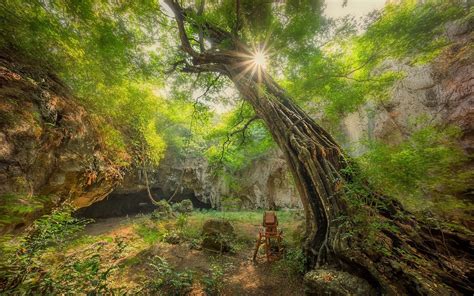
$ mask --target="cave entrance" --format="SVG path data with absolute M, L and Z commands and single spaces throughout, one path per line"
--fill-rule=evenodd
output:
M 128 216 L 150 213 L 156 208 L 151 202 L 148 196 L 146 188 L 141 190 L 131 191 L 123 191 L 119 190 L 111 193 L 106 198 L 91 205 L 77 210 L 73 215 L 77 217 L 97 219 Z M 194 208 L 200 208 L 207 209 L 211 208 L 211 205 L 203 202 L 198 199 L 193 192 L 184 190 L 182 193 L 175 194 L 171 203 L 179 202 L 185 199 L 188 199 L 192 201 Z M 151 188 L 152 196 L 157 200 L 168 199 L 170 195 L 164 192 L 159 188 Z

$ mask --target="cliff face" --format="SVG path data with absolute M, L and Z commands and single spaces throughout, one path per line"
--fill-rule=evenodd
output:
M 449 125 L 458 126 L 461 130 L 460 146 L 468 153 L 474 153 L 474 57 L 472 43 L 472 23 L 452 23 L 446 28 L 448 38 L 454 43 L 430 64 L 421 66 L 412 66 L 396 62 L 387 62 L 385 66 L 388 69 L 399 69 L 406 73 L 406 77 L 395 84 L 390 100 L 378 105 L 368 104 L 361 107 L 358 111 L 348 115 L 343 121 L 342 127 L 347 138 L 347 145 L 361 140 L 365 137 L 382 140 L 386 143 L 398 143 L 410 134 L 411 130 L 416 127 L 412 120 L 425 114 L 432 123 L 442 126 Z M 427 124 L 423 120 L 420 124 Z M 356 151 L 360 153 L 364 151 Z
M 23 219 L 15 220 L 15 224 L 22 224 L 60 201 L 69 201 L 78 207 L 86 206 L 105 197 L 119 181 L 122 175 L 119 167 L 114 165 L 99 129 L 101 121 L 89 115 L 83 107 L 79 105 L 66 86 L 56 77 L 43 70 L 22 63 L 5 54 L 0 54 L 0 205 L 4 205 L 14 197 L 14 202 L 26 205 L 40 202 L 44 205 L 27 215 Z
M 196 157 L 179 160 L 171 152 L 161 161 L 158 170 L 148 172 L 151 185 L 151 191 L 155 199 L 171 199 L 173 203 L 189 198 L 197 208 L 204 208 L 213 207 L 218 208 L 224 204 L 227 198 L 233 199 L 232 204 L 243 209 L 294 208 L 301 207 L 301 202 L 282 154 L 279 150 L 272 150 L 261 158 L 254 160 L 252 164 L 233 175 L 230 183 L 228 178 L 215 172 L 210 168 L 206 159 Z M 129 195 L 137 199 L 143 199 L 146 194 L 145 182 L 140 169 L 134 173 L 126 176 L 123 183 L 109 196 L 115 200 L 109 202 L 116 204 L 122 195 Z M 148 203 L 147 198 L 143 202 Z
M 282 154 L 279 150 L 273 150 L 262 157 L 253 161 L 252 164 L 233 175 L 231 183 L 224 176 L 217 174 L 210 169 L 204 159 L 195 159 L 191 161 L 185 161 L 182 167 L 169 164 L 168 169 L 162 167 L 158 172 L 158 183 L 163 185 L 167 192 L 173 191 L 173 189 L 178 188 L 178 193 L 183 192 L 190 189 L 195 195 L 199 199 L 210 204 L 215 207 L 220 206 L 226 198 L 236 199 L 237 206 L 244 208 L 251 209 L 260 208 L 264 209 L 285 208 L 295 208 L 301 206 L 300 200 L 292 181 L 292 177 L 289 173 L 288 168 Z M 165 169 L 166 173 L 162 173 Z
M 276 149 L 271 151 L 261 158 L 253 161 L 251 165 L 239 172 L 236 178 L 239 185 L 235 190 L 229 189 L 224 193 L 230 196 L 239 197 L 244 203 L 250 207 L 256 206 L 260 208 L 270 209 L 281 208 L 300 208 L 302 205 L 297 191 L 294 185 L 292 177 L 285 160 L 280 150 Z

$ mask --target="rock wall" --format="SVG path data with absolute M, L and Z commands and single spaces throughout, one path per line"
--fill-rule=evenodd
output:
M 229 190 L 223 194 L 239 197 L 246 204 L 250 207 L 255 206 L 259 208 L 269 209 L 282 208 L 300 208 L 302 205 L 290 172 L 282 153 L 279 149 L 274 149 L 261 158 L 254 160 L 252 164 L 239 172 L 236 177 L 237 181 L 240 185 L 235 192 Z
M 276 149 L 253 161 L 251 165 L 232 176 L 232 185 L 227 181 L 225 176 L 216 175 L 210 167 L 204 158 L 190 158 L 178 161 L 172 154 L 167 155 L 160 165 L 159 169 L 153 174 L 153 186 L 160 188 L 165 196 L 169 198 L 174 195 L 173 200 L 179 201 L 183 196 L 191 193 L 199 200 L 216 208 L 221 206 L 223 199 L 230 198 L 238 200 L 238 206 L 249 209 L 261 208 L 265 209 L 302 207 L 282 153 Z
M 6 196 L 17 196 L 23 203 L 41 196 L 46 209 L 61 201 L 69 201 L 78 207 L 86 206 L 107 196 L 122 177 L 121 168 L 114 165 L 97 127 L 101 123 L 89 115 L 71 94 L 68 88 L 55 76 L 43 70 L 28 65 L 19 59 L 15 59 L 4 53 L 0 53 L 0 205 L 6 203 Z M 36 211 L 23 218 L 21 223 L 26 223 L 41 212 Z M 11 229 L 12 225 L 3 226 Z
M 474 54 L 472 46 L 473 37 L 472 30 L 473 26 L 472 22 L 452 23 L 446 27 L 446 37 L 454 43 L 430 64 L 421 66 L 412 66 L 398 62 L 389 61 L 384 65 L 384 69 L 392 69 L 401 70 L 406 73 L 406 77 L 395 84 L 390 101 L 376 105 L 371 102 L 344 118 L 342 124 L 347 140 L 346 145 L 352 145 L 365 138 L 382 140 L 386 143 L 397 143 L 404 139 L 417 125 L 414 119 L 423 115 L 427 115 L 425 120 L 417 124 L 426 124 L 427 119 L 438 125 L 454 125 L 459 127 L 463 133 L 459 143 L 469 155 L 474 152 Z M 364 152 L 359 149 L 354 152 L 358 154 Z

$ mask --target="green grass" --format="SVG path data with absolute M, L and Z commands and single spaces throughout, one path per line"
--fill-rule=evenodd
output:
M 199 219 L 206 220 L 212 218 L 220 219 L 224 219 L 233 222 L 261 223 L 264 211 L 263 210 L 249 211 L 225 211 L 207 210 L 202 211 L 196 211 L 192 213 L 192 218 L 199 220 Z M 287 223 L 295 220 L 295 216 L 297 211 L 293 210 L 281 211 L 276 211 L 276 213 L 280 224 Z
M 185 235 L 191 238 L 198 239 L 201 234 L 203 224 L 210 219 L 223 219 L 229 221 L 233 224 L 236 234 L 236 247 L 244 248 L 254 244 L 257 234 L 256 228 L 261 226 L 264 210 L 248 211 L 227 211 L 205 210 L 203 211 L 195 211 L 190 215 L 188 224 L 184 231 Z M 298 244 L 298 235 L 295 235 L 299 223 L 301 219 L 299 216 L 300 211 L 295 210 L 287 211 L 276 211 L 279 223 L 279 228 L 284 232 L 284 241 L 289 245 L 294 246 Z
M 166 234 L 167 233 L 166 229 L 162 228 L 156 223 L 150 222 L 145 222 L 147 221 L 137 224 L 136 229 L 137 234 L 142 237 L 143 240 L 150 245 L 162 240 Z

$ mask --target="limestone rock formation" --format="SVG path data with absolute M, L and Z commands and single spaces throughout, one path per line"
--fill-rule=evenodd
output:
M 68 88 L 55 76 L 45 71 L 26 64 L 6 54 L 0 54 L 0 198 L 0 203 L 7 202 L 5 196 L 14 196 L 24 204 L 40 196 L 45 210 L 61 201 L 69 201 L 78 207 L 86 206 L 107 196 L 122 177 L 121 167 L 114 165 L 112 157 L 105 146 L 98 126 L 100 121 L 88 114 L 72 95 Z M 27 214 L 15 224 L 24 224 L 40 213 L 34 210 L 30 218 Z
M 298 195 L 285 161 L 281 152 L 276 149 L 253 161 L 251 165 L 243 169 L 233 176 L 236 186 L 230 187 L 222 176 L 216 175 L 208 165 L 207 161 L 202 158 L 190 158 L 183 161 L 177 161 L 171 154 L 161 163 L 159 168 L 154 175 L 155 179 L 154 185 L 162 189 L 166 196 L 175 196 L 173 200 L 178 201 L 190 194 L 194 196 L 202 202 L 210 204 L 214 207 L 219 207 L 223 199 L 229 197 L 239 199 L 239 207 L 252 209 L 259 208 L 271 209 L 280 208 L 294 208 L 301 207 Z
M 343 121 L 343 127 L 349 143 L 357 142 L 365 138 L 382 140 L 386 143 L 397 143 L 410 134 L 411 130 L 417 126 L 415 119 L 426 114 L 426 117 L 420 124 L 425 124 L 427 119 L 439 125 L 454 125 L 459 127 L 462 132 L 460 144 L 467 153 L 472 153 L 474 149 L 474 59 L 472 47 L 472 30 L 473 24 L 468 22 L 460 23 L 455 22 L 446 27 L 447 37 L 454 43 L 432 62 L 426 65 L 414 66 L 392 61 L 385 64 L 384 68 L 401 70 L 406 73 L 406 77 L 395 84 L 390 100 L 376 105 L 370 103 L 362 107 L 358 111 L 348 115 Z M 355 153 L 364 152 L 359 150 Z

